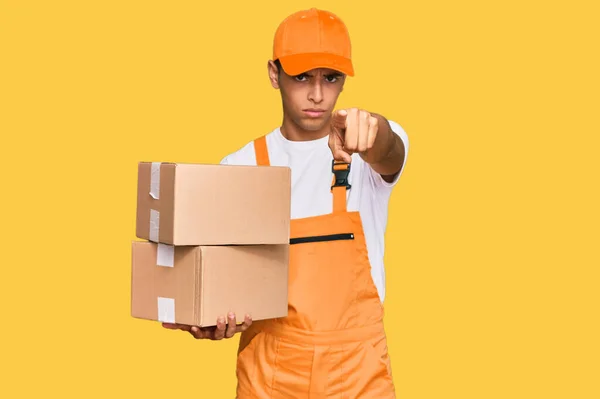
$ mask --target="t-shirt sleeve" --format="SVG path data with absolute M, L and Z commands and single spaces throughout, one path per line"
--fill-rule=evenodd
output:
M 367 164 L 367 168 L 373 180 L 374 180 L 375 186 L 380 187 L 390 188 L 395 186 L 399 180 L 404 170 L 408 154 L 409 144 L 408 136 L 402 127 L 397 123 L 393 121 L 389 120 L 388 121 L 393 132 L 397 134 L 401 139 L 404 144 L 405 150 L 405 155 L 403 163 L 400 170 L 395 177 L 391 182 L 384 180 L 383 177 L 368 165 Z
M 256 157 L 254 151 L 254 145 L 252 141 L 238 150 L 229 154 L 222 158 L 220 162 L 221 165 L 234 165 L 251 166 L 256 164 Z

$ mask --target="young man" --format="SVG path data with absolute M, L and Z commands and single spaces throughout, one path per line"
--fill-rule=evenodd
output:
M 270 84 L 282 94 L 283 125 L 224 158 L 222 164 L 289 166 L 292 172 L 291 236 L 289 280 L 289 315 L 283 319 L 253 321 L 246 314 L 244 324 L 236 325 L 236 316 L 230 313 L 228 324 L 222 317 L 212 329 L 175 325 L 164 326 L 188 331 L 197 338 L 219 339 L 231 337 L 241 331 L 237 365 L 237 398 L 321 398 L 330 397 L 387 399 L 395 396 L 383 322 L 383 303 L 385 288 L 383 257 L 388 200 L 405 164 L 408 145 L 407 136 L 399 125 L 377 114 L 356 108 L 333 111 L 347 76 L 354 76 L 350 40 L 345 24 L 334 14 L 313 8 L 292 14 L 281 23 L 275 35 L 273 60 L 267 62 Z

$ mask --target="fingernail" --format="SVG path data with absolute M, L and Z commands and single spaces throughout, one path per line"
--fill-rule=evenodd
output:
M 232 319 L 235 317 L 233 313 L 231 311 L 228 315 L 229 318 Z
M 224 323 L 225 321 L 226 320 L 222 317 L 219 317 L 218 322 L 220 323 Z

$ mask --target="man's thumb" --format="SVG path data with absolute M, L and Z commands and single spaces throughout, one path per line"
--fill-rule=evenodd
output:
M 329 146 L 331 150 L 334 160 L 348 163 L 351 162 L 351 158 L 349 154 L 344 150 L 342 142 L 336 134 L 331 134 L 329 140 Z

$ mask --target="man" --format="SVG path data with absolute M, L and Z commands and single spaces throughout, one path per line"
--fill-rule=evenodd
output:
M 219 339 L 231 337 L 241 331 L 237 365 L 237 398 L 319 398 L 330 397 L 387 399 L 395 397 L 383 323 L 384 273 L 384 236 L 389 196 L 404 167 L 408 146 L 407 136 L 399 125 L 375 113 L 357 109 L 333 111 L 347 76 L 354 76 L 349 35 L 343 22 L 334 14 L 313 8 L 292 14 L 282 22 L 275 34 L 273 59 L 268 62 L 270 84 L 282 94 L 283 125 L 224 158 L 222 164 L 289 166 L 292 172 L 292 210 L 289 282 L 289 314 L 285 318 L 252 322 L 248 314 L 241 325 L 236 325 L 236 315 L 229 314 L 228 324 L 222 316 L 214 328 L 202 329 L 197 327 L 165 324 L 167 328 L 177 328 L 188 331 L 197 338 Z

